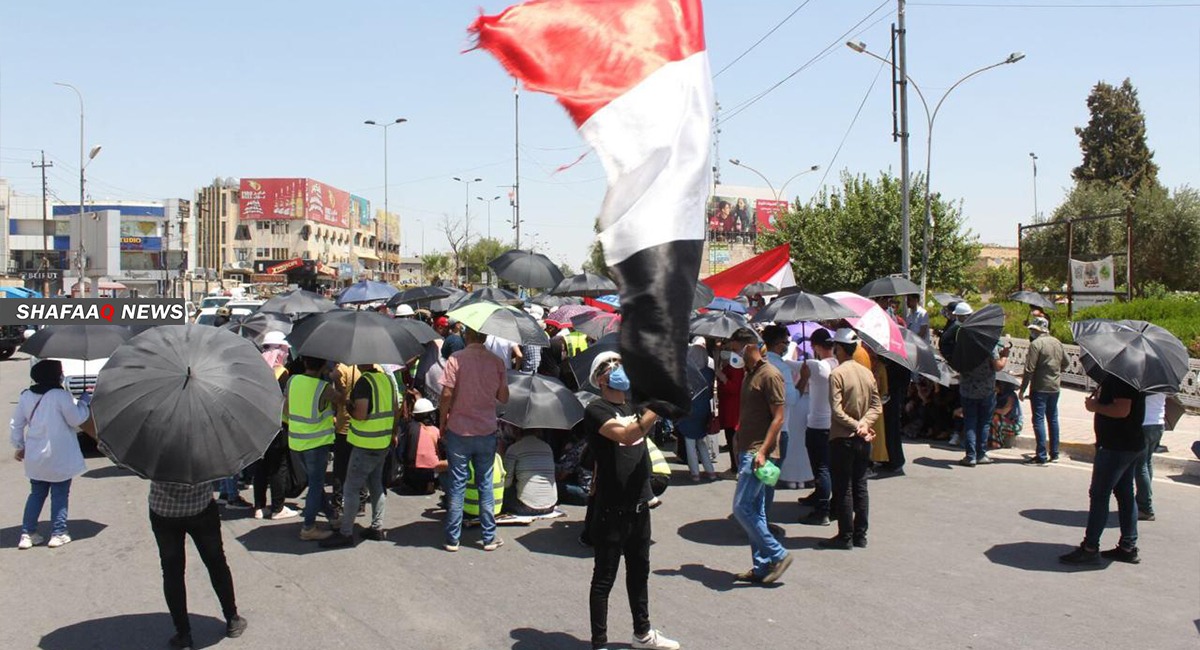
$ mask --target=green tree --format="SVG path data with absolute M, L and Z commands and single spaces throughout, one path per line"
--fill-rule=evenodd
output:
M 605 261 L 603 247 L 598 238 L 594 238 L 588 249 L 588 257 L 582 265 L 582 271 L 611 278 L 611 274 Z M 598 233 L 599 229 L 598 220 L 595 220 L 593 230 Z
M 487 264 L 512 247 L 493 238 L 483 238 L 473 242 L 460 253 L 463 264 L 469 266 L 470 276 L 466 281 L 471 282 L 477 282 L 481 281 L 483 273 L 493 273 Z
M 450 256 L 444 253 L 438 252 L 427 253 L 421 257 L 423 268 L 423 273 L 426 282 L 431 283 L 436 279 L 441 279 L 449 275 L 452 267 Z
M 1129 196 L 1135 195 L 1148 185 L 1156 184 L 1158 167 L 1153 161 L 1153 153 L 1146 143 L 1146 122 L 1139 103 L 1136 90 L 1127 77 L 1119 88 L 1099 81 L 1088 96 L 1087 103 L 1091 116 L 1087 126 L 1075 128 L 1083 155 L 1082 164 L 1073 170 L 1072 175 L 1077 182 L 1099 181 L 1111 186 L 1122 188 Z
M 900 271 L 901 207 L 900 180 L 885 171 L 876 179 L 842 172 L 841 186 L 830 191 L 824 190 L 808 204 L 795 203 L 788 212 L 777 217 L 776 229 L 759 235 L 760 247 L 769 248 L 790 242 L 793 267 L 798 282 L 808 291 L 856 290 L 868 281 Z M 978 257 L 979 246 L 973 233 L 965 228 L 961 207 L 934 193 L 930 200 L 933 225 L 930 241 L 929 287 L 956 287 L 963 285 L 965 273 Z M 924 231 L 924 179 L 916 175 L 911 188 L 911 253 L 913 278 L 919 278 Z
M 575 275 L 576 273 L 573 267 L 569 263 L 565 261 L 560 262 L 558 266 L 564 277 L 569 277 Z

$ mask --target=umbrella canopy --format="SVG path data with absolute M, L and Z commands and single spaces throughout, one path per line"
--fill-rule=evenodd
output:
M 275 313 L 284 314 L 294 318 L 303 315 L 327 312 L 336 309 L 336 305 L 331 301 L 313 292 L 298 289 L 281 292 L 272 297 L 260 306 L 258 312 Z
M 703 308 L 712 311 L 723 311 L 732 312 L 740 314 L 747 314 L 747 307 L 740 302 L 727 298 L 719 297 L 714 299 Z
M 560 269 L 545 255 L 529 251 L 514 249 L 506 252 L 489 262 L 488 266 L 493 269 L 500 278 L 525 288 L 553 288 L 565 279 Z
M 400 291 L 387 300 L 388 308 L 394 308 L 402 304 L 408 304 L 414 307 L 426 307 L 433 301 L 453 296 L 455 292 L 448 288 L 430 285 L 405 289 Z
M 252 341 L 260 346 L 263 338 L 268 331 L 279 331 L 286 335 L 292 331 L 292 321 L 284 315 L 272 312 L 263 312 L 259 311 L 244 319 L 231 322 L 222 327 Z
M 622 321 L 621 315 L 599 311 L 576 315 L 572 320 L 572 328 L 596 340 L 603 339 L 606 335 L 618 332 Z
M 402 364 L 424 352 L 424 345 L 397 319 L 372 311 L 338 310 L 312 316 L 296 324 L 288 340 L 299 354 L 337 361 L 350 365 L 383 363 Z
M 490 302 L 499 304 L 516 305 L 523 303 L 523 299 L 508 290 L 496 287 L 484 287 L 461 295 L 454 300 L 451 304 L 451 309 L 456 309 L 473 303 L 484 302 Z
M 702 281 L 698 281 L 695 287 L 692 305 L 693 310 L 701 309 L 712 303 L 715 298 L 715 294 L 713 290 L 709 285 Z
M 899 326 L 888 314 L 871 299 L 849 292 L 833 292 L 825 296 L 835 300 L 843 306 L 855 312 L 856 316 L 846 318 L 847 323 L 861 335 L 872 340 L 876 344 L 880 354 L 906 365 L 907 351 Z
M 571 326 L 574 318 L 580 315 L 601 312 L 598 308 L 586 305 L 567 305 L 558 308 L 547 314 L 544 320 L 548 322 L 552 321 L 561 326 Z
M 743 315 L 734 312 L 723 311 L 706 313 L 692 319 L 689 330 L 691 334 L 715 338 L 726 339 L 732 336 L 737 330 L 749 328 L 749 324 Z
M 1015 387 L 1019 388 L 1022 380 L 1005 371 L 1000 371 L 996 373 L 996 381 L 1010 384 Z
M 409 318 L 398 318 L 393 320 L 393 325 L 405 330 L 414 336 L 418 342 L 424 345 L 432 341 L 438 340 L 442 338 L 431 326 L 422 321 Z
M 545 347 L 550 343 L 548 336 L 535 319 L 524 311 L 511 306 L 488 302 L 476 302 L 450 311 L 447 316 L 478 332 L 491 335 L 521 344 Z
M 1177 393 L 1188 372 L 1187 350 L 1179 339 L 1163 328 L 1144 321 L 1093 319 L 1072 323 L 1071 328 L 1076 342 L 1086 353 L 1084 357 L 1086 367 L 1088 357 L 1104 373 L 1114 375 L 1140 392 L 1157 393 Z
M 745 286 L 739 293 L 740 296 L 752 297 L 756 295 L 775 295 L 780 293 L 780 289 L 776 285 L 763 281 L 755 281 Z
M 953 356 L 949 361 L 951 367 L 960 372 L 972 371 L 991 359 L 994 347 L 1002 334 L 1005 322 L 1005 313 L 999 305 L 990 304 L 963 319 L 958 330 Z
M 340 305 L 386 301 L 390 299 L 400 291 L 389 284 L 367 280 L 362 280 L 346 288 L 337 298 L 336 304 Z
M 620 352 L 620 342 L 619 335 L 614 333 L 608 335 L 591 345 L 584 351 L 569 359 L 569 364 L 578 384 L 582 389 L 579 393 L 595 396 L 598 392 L 589 382 L 589 374 L 592 362 L 601 352 Z M 702 373 L 702 369 L 689 362 L 686 366 L 686 379 L 690 398 L 694 397 L 711 385 Z
M 615 283 L 606 277 L 585 272 L 563 279 L 549 293 L 559 296 L 596 297 L 616 293 L 618 289 Z
M 234 475 L 262 455 L 280 428 L 283 398 L 274 374 L 252 343 L 224 329 L 197 325 L 172 325 L 149 329 L 112 354 L 99 375 L 92 407 L 101 449 L 116 462 L 151 480 L 194 485 Z
M 872 298 L 888 296 L 915 295 L 921 295 L 921 287 L 902 276 L 887 276 L 869 282 L 861 288 L 858 294 L 867 298 Z
M 560 380 L 537 374 L 530 374 L 509 370 L 507 376 L 510 397 L 498 419 L 523 429 L 532 429 L 536 428 L 569 430 L 584 417 L 584 405 Z
M 949 305 L 965 301 L 965 299 L 958 295 L 944 292 L 933 293 L 932 296 L 935 301 L 944 306 L 949 306 Z
M 1009 296 L 1009 300 L 1020 302 L 1036 307 L 1047 310 L 1056 310 L 1055 304 L 1051 301 L 1043 296 L 1039 293 L 1030 291 L 1017 291 Z
M 766 322 L 787 323 L 809 321 L 828 321 L 854 317 L 858 314 L 835 300 L 822 295 L 800 291 L 779 297 L 773 300 L 753 318 L 753 322 Z
M 51 325 L 39 330 L 21 344 L 19 350 L 36 358 L 56 358 L 86 360 L 101 359 L 109 356 L 118 348 L 134 335 L 128 327 L 116 325 L 80 325 Z
M 532 298 L 527 302 L 549 309 L 570 305 L 576 305 L 580 304 L 579 299 L 570 297 L 558 296 L 547 293 L 542 293 Z
M 905 328 L 900 331 L 906 347 L 907 359 L 899 362 L 905 367 L 920 375 L 924 376 L 934 381 L 939 381 L 941 374 L 937 353 L 933 347 L 918 335 Z

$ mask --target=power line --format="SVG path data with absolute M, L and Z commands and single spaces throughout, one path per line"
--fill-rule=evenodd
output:
M 946 7 L 953 8 L 1013 8 L 1036 9 L 1106 9 L 1113 8 L 1117 9 L 1130 8 L 1193 8 L 1200 7 L 1200 3 L 1159 3 L 1155 2 L 1141 3 L 1095 4 L 1047 4 L 1043 3 L 1033 4 L 1024 3 L 1018 4 L 930 2 L 912 2 L 908 6 Z
M 879 68 L 855 113 L 834 154 L 825 168 L 825 172 L 822 177 L 812 198 L 814 199 L 824 186 L 827 177 L 834 167 L 837 159 L 865 106 L 876 85 L 879 78 L 886 65 L 885 63 L 881 62 Z
M 802 9 L 812 1 L 810 0 L 805 0 L 790 13 L 768 31 L 757 41 L 718 71 L 712 76 L 715 78 L 734 65 L 752 51 L 786 23 Z

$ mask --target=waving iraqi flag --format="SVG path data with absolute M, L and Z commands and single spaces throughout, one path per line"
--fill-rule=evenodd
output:
M 690 306 L 699 271 L 704 237 L 704 205 L 711 188 L 711 125 L 713 101 L 700 0 L 534 0 L 492 16 L 481 16 L 470 29 L 479 43 L 529 89 L 553 94 L 572 117 L 582 137 L 593 147 L 607 172 L 608 188 L 600 213 L 600 242 L 620 288 L 622 312 L 621 349 L 636 401 L 647 403 L 665 416 L 686 413 L 690 403 L 685 377 L 685 355 Z

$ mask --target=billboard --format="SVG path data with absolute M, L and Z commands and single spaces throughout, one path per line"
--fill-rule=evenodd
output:
M 369 201 L 365 198 L 354 195 L 350 195 L 350 212 L 351 216 L 350 221 L 356 224 L 360 227 L 370 227 L 372 220 Z
M 130 220 L 122 220 L 120 226 L 120 234 L 124 237 L 141 237 L 150 236 L 156 234 L 158 229 L 158 224 L 154 221 Z
M 350 225 L 351 203 L 349 193 L 311 179 L 296 178 L 284 179 L 252 179 L 242 178 L 240 184 L 239 201 L 240 219 L 248 221 L 259 220 L 303 219 L 347 229 Z
M 123 235 L 120 239 L 120 250 L 128 252 L 138 251 L 147 252 L 162 252 L 162 238 L 158 237 L 128 236 Z
M 1114 265 L 1112 256 L 1108 256 L 1098 260 L 1090 261 L 1069 260 L 1069 266 L 1072 280 L 1071 287 L 1073 294 L 1073 302 L 1076 307 L 1082 307 L 1113 302 L 1115 290 Z
M 709 200 L 706 211 L 708 237 L 710 241 L 738 243 L 753 243 L 759 230 L 773 230 L 773 218 L 788 207 L 787 201 L 777 200 L 773 192 L 765 188 L 743 187 L 723 185 L 718 185 Z

